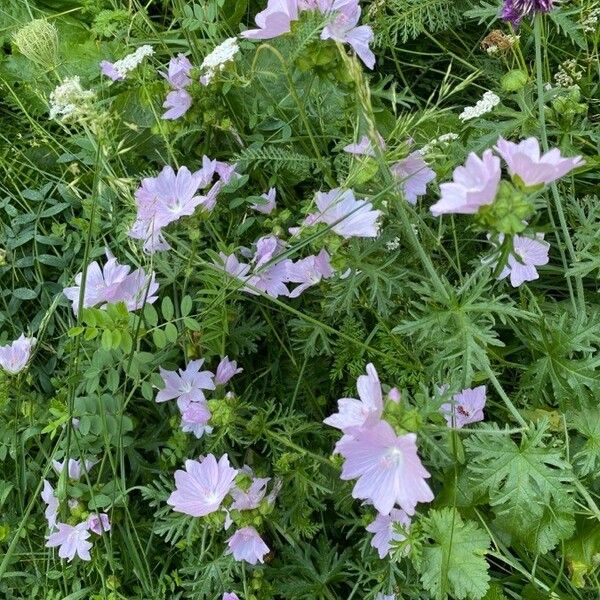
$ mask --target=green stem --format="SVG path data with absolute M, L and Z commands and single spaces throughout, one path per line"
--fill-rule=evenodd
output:
M 549 150 L 545 118 L 544 87 L 542 52 L 543 15 L 539 13 L 535 16 L 534 28 L 535 50 L 535 59 L 537 92 L 538 114 L 542 147 L 545 153 Z M 556 183 L 550 185 L 555 210 L 558 216 L 565 244 L 568 251 L 571 265 L 578 261 L 570 234 Z M 572 284 L 565 255 L 561 245 L 559 243 L 559 250 L 565 264 L 567 282 L 572 299 L 574 303 L 574 308 L 585 314 L 585 300 L 583 284 L 581 276 L 576 276 L 575 280 L 576 284 L 577 302 L 573 300 Z M 548 211 L 553 222 L 552 211 Z
M 525 428 L 529 428 L 528 427 L 527 423 L 521 415 L 513 403 L 504 391 L 500 383 L 493 372 L 489 366 L 486 368 L 486 372 L 494 387 L 502 399 L 506 406 L 509 411 L 520 425 Z

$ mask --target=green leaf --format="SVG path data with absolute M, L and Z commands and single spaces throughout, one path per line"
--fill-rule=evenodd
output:
M 161 306 L 161 311 L 164 319 L 168 321 L 172 320 L 174 316 L 174 307 L 171 298 L 167 296 L 163 300 Z
M 164 332 L 160 329 L 157 329 L 153 331 L 153 340 L 156 347 L 160 349 L 165 347 L 167 343 L 167 340 Z
M 485 596 L 489 587 L 488 565 L 485 557 L 490 541 L 488 534 L 471 521 L 463 521 L 457 510 L 450 508 L 445 508 L 438 510 L 432 510 L 422 522 L 423 532 L 428 541 L 422 549 L 422 558 L 419 565 L 422 584 L 436 600 L 444 600 L 449 597 L 460 599 L 479 600 Z
M 177 340 L 179 334 L 176 326 L 172 323 L 167 323 L 165 327 L 165 332 L 166 338 L 169 343 L 175 343 Z
M 522 435 L 520 444 L 515 443 L 508 432 L 504 437 L 496 426 L 496 434 L 475 433 L 465 443 L 469 457 L 467 463 L 472 485 L 478 491 L 486 491 L 497 518 L 498 525 L 531 549 L 543 553 L 548 552 L 562 540 L 570 536 L 574 528 L 572 473 L 571 466 L 562 457 L 560 449 L 544 445 L 548 421 L 542 420 Z
M 146 304 L 144 308 L 144 317 L 149 326 L 154 327 L 158 324 L 158 314 L 156 310 L 152 304 Z
M 184 296 L 181 302 L 180 311 L 181 309 L 181 315 L 184 317 L 188 316 L 191 312 L 193 308 L 193 303 L 192 299 L 189 295 L 185 295 L 187 296 Z
M 185 318 L 184 321 L 184 325 L 189 329 L 193 331 L 200 331 L 201 327 L 199 323 L 193 319 L 189 318 Z

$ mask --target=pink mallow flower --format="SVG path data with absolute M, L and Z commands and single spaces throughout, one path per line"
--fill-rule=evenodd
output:
M 470 153 L 464 166 L 459 166 L 454 170 L 452 182 L 440 184 L 441 199 L 429 208 L 434 216 L 448 213 L 475 214 L 481 206 L 491 204 L 495 199 L 501 176 L 500 159 L 492 154 L 492 150 L 486 150 L 481 159 L 474 153 Z
M 251 483 L 248 489 L 243 490 L 236 486 L 231 491 L 231 496 L 234 500 L 231 506 L 231 510 L 251 510 L 258 507 L 266 494 L 267 486 L 271 478 L 253 478 Z
M 208 370 L 199 371 L 204 362 L 204 358 L 189 362 L 185 369 L 181 369 L 177 372 L 160 368 L 160 375 L 163 380 L 165 387 L 158 392 L 156 398 L 156 402 L 160 403 L 170 400 L 177 399 L 178 407 L 183 411 L 193 402 L 205 402 L 204 390 L 215 390 L 214 374 Z
M 111 527 L 109 516 L 105 513 L 91 513 L 88 518 L 87 523 L 88 529 L 97 535 L 101 535 L 106 532 L 110 531 Z
M 141 268 L 130 273 L 131 267 L 119 264 L 114 256 L 107 251 L 107 261 L 103 268 L 95 261 L 89 264 L 86 273 L 85 287 L 82 305 L 85 308 L 99 306 L 104 309 L 107 304 L 124 302 L 129 311 L 136 310 L 142 307 L 144 303 L 154 303 L 157 299 L 156 293 L 159 286 L 156 282 L 154 273 L 148 274 Z M 73 314 L 78 315 L 80 291 L 82 284 L 82 273 L 78 273 L 75 277 L 75 286 L 64 288 L 63 293 L 72 303 Z
M 238 471 L 230 466 L 227 454 L 223 455 L 218 462 L 213 454 L 209 454 L 200 461 L 190 460 L 185 461 L 185 470 L 176 470 L 175 475 L 176 488 L 166 502 L 173 507 L 174 511 L 197 517 L 205 516 L 218 510 L 224 499 L 230 491 Z
M 227 355 L 222 358 L 217 367 L 214 381 L 216 385 L 223 385 L 227 383 L 233 377 L 237 374 L 243 372 L 243 368 L 237 368 L 237 361 L 230 361 Z
M 427 164 L 419 151 L 414 151 L 405 158 L 396 163 L 389 168 L 397 180 L 406 200 L 411 204 L 416 204 L 418 197 L 426 194 L 428 184 L 436 178 L 436 174 Z
M 222 600 L 240 600 L 237 594 L 236 594 L 232 592 L 228 592 L 230 593 L 224 593 L 223 596 Z
M 539 142 L 536 138 L 532 137 L 516 143 L 500 138 L 497 143 L 496 150 L 506 162 L 510 176 L 518 176 L 526 186 L 531 187 L 551 183 L 562 177 L 574 169 L 584 164 L 580 156 L 568 158 L 562 156 L 559 150 L 555 148 L 542 155 L 541 154 Z
M 513 236 L 512 244 L 513 248 L 508 257 L 506 265 L 498 277 L 498 279 L 503 279 L 509 276 L 512 287 L 518 287 L 525 282 L 538 279 L 539 277 L 536 267 L 544 265 L 549 262 L 549 252 L 550 244 L 544 240 L 544 234 L 538 233 L 535 238 L 517 235 Z
M 327 425 L 339 429 L 344 433 L 351 433 L 365 426 L 369 427 L 378 423 L 383 411 L 383 402 L 381 384 L 376 370 L 373 364 L 369 363 L 366 368 L 366 375 L 359 376 L 357 380 L 357 389 L 360 400 L 353 398 L 342 398 L 338 400 L 338 413 L 334 413 L 322 421 Z
M 265 202 L 251 204 L 251 208 L 261 213 L 266 214 L 270 214 L 276 207 L 276 188 L 270 188 L 268 192 L 260 196 L 265 199 Z
M 240 529 L 228 540 L 228 548 L 225 554 L 232 554 L 236 561 L 245 561 L 254 566 L 257 562 L 264 563 L 264 557 L 269 551 L 268 547 L 261 538 L 257 531 L 252 527 L 248 526 Z
M 378 514 L 374 521 L 367 526 L 366 530 L 374 535 L 371 541 L 371 547 L 377 549 L 380 559 L 386 558 L 392 546 L 392 542 L 397 542 L 405 540 L 406 536 L 396 530 L 395 524 L 400 523 L 405 530 L 411 525 L 411 519 L 402 509 L 392 509 L 389 515 Z
M 344 151 L 350 154 L 361 156 L 375 157 L 376 153 L 371 140 L 367 135 L 363 135 L 358 142 L 347 145 L 343 148 Z M 386 150 L 386 145 L 385 141 L 381 135 L 377 132 L 377 144 L 382 152 Z
M 22 334 L 19 338 L 11 343 L 0 347 L 0 367 L 7 373 L 14 375 L 25 369 L 30 358 L 32 350 L 35 345 L 37 340 L 33 337 L 29 338 Z
M 271 39 L 290 32 L 291 28 L 291 22 L 297 20 L 298 16 L 298 11 L 297 0 L 268 0 L 266 9 L 256 14 L 255 19 L 258 29 L 247 30 L 241 33 L 241 37 L 258 40 Z
M 162 106 L 167 110 L 162 114 L 162 119 L 167 120 L 176 120 L 185 115 L 192 105 L 192 97 L 186 89 L 176 89 L 168 93 Z
M 203 402 L 191 402 L 185 409 L 181 410 L 181 430 L 186 433 L 189 432 L 194 434 L 196 438 L 200 439 L 205 433 L 210 434 L 214 428 L 208 425 L 211 417 L 211 413 L 207 405 Z
M 203 164 L 203 168 L 193 173 L 185 166 L 180 168 L 176 174 L 171 166 L 165 166 L 157 177 L 143 178 L 141 185 L 135 193 L 137 212 L 136 220 L 129 232 L 131 238 L 144 240 L 144 250 L 149 253 L 159 250 L 168 249 L 169 245 L 162 239 L 161 229 L 183 217 L 192 215 L 205 198 L 197 193 L 199 189 L 206 186 L 212 178 L 214 171 L 209 164 Z
M 52 465 L 56 473 L 60 475 L 65 468 L 65 462 L 67 467 L 67 472 L 69 479 L 76 480 L 80 480 L 82 473 L 82 462 L 76 459 L 68 459 L 68 461 L 61 461 L 53 460 Z M 85 460 L 83 466 L 86 473 L 99 461 L 93 460 Z
M 330 226 L 334 232 L 346 239 L 353 237 L 361 237 L 374 238 L 378 236 L 379 230 L 379 224 L 378 220 L 381 215 L 381 211 L 373 209 L 373 205 L 369 202 L 355 199 L 352 189 L 344 190 L 336 188 L 327 193 L 317 192 L 315 200 L 319 212 L 307 216 L 305 224 L 325 223 Z
M 484 415 L 483 410 L 486 403 L 486 386 L 479 386 L 475 388 L 468 388 L 453 396 L 453 401 L 441 405 L 440 410 L 444 416 L 449 427 L 453 427 L 459 429 L 469 424 L 484 420 Z
M 168 67 L 167 73 L 160 73 L 174 89 L 182 89 L 193 83 L 189 73 L 193 67 L 192 64 L 186 56 L 180 53 L 175 57 L 171 57 Z
M 43 488 L 41 494 L 42 500 L 46 503 L 45 516 L 48 524 L 48 528 L 52 530 L 56 527 L 58 510 L 59 508 L 59 502 L 55 495 L 54 490 L 51 485 L 47 480 L 43 480 Z
M 90 551 L 92 547 L 92 543 L 87 540 L 90 536 L 87 522 L 82 522 L 75 526 L 64 523 L 57 523 L 58 531 L 49 535 L 46 545 L 48 548 L 59 547 L 58 553 L 60 558 L 67 559 L 70 563 L 76 555 L 84 561 L 91 561 Z
M 100 69 L 102 74 L 109 78 L 113 81 L 119 81 L 125 79 L 125 73 L 120 71 L 115 68 L 114 64 L 106 60 L 102 60 L 100 63 Z
M 312 255 L 294 262 L 289 265 L 288 274 L 289 281 L 295 283 L 299 283 L 289 295 L 290 298 L 295 298 L 301 295 L 306 289 L 319 283 L 323 279 L 331 278 L 334 272 L 330 263 L 330 257 L 326 250 L 322 250 L 318 255 Z
M 332 19 L 324 28 L 321 34 L 321 39 L 325 40 L 330 39 L 350 45 L 357 55 L 369 69 L 373 69 L 376 59 L 374 54 L 369 47 L 374 37 L 373 30 L 368 25 L 357 26 L 360 19 L 361 11 L 358 0 L 327 0 L 319 2 L 322 12 L 331 15 Z
M 345 460 L 341 476 L 343 480 L 358 479 L 352 494 L 354 498 L 370 501 L 379 513 L 388 515 L 397 503 L 409 515 L 413 515 L 418 502 L 429 502 L 435 498 L 425 479 L 431 476 L 423 466 L 417 454 L 416 437 L 414 433 L 397 436 L 391 426 L 385 421 L 381 421 L 372 427 L 359 429 L 337 446 Z

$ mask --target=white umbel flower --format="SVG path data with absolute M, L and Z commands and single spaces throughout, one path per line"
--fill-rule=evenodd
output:
M 65 121 L 83 116 L 87 113 L 90 103 L 95 97 L 95 93 L 90 90 L 84 90 L 81 85 L 79 75 L 65 79 L 50 95 L 50 118 L 62 121 Z
M 142 62 L 145 57 L 150 56 L 154 54 L 154 48 L 150 45 L 144 45 L 137 48 L 134 52 L 129 54 L 123 58 L 113 63 L 114 68 L 124 79 L 127 75 L 127 74 L 137 68 Z
M 459 116 L 460 120 L 467 121 L 481 116 L 489 112 L 500 103 L 500 98 L 494 93 L 490 91 L 486 91 L 483 96 L 482 99 L 477 102 L 475 106 L 471 107 L 466 107 Z
M 203 85 L 208 85 L 218 71 L 222 71 L 228 62 L 232 62 L 239 51 L 239 48 L 236 37 L 226 39 L 226 40 L 212 50 L 204 59 L 201 65 L 201 69 L 204 73 L 200 80 Z

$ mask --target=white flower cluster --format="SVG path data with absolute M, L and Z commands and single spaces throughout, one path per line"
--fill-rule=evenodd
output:
M 201 65 L 201 69 L 205 72 L 200 81 L 206 86 L 213 78 L 215 73 L 223 69 L 227 63 L 233 61 L 239 50 L 239 48 L 236 37 L 226 39 L 226 40 L 212 50 L 204 59 Z
M 154 48 L 150 45 L 144 45 L 139 47 L 132 53 L 113 63 L 114 68 L 122 77 L 126 77 L 128 73 L 136 68 L 142 62 L 145 57 L 150 56 L 154 54 Z
M 448 132 L 450 133 L 443 134 L 429 142 L 429 143 L 423 146 L 420 151 L 421 155 L 427 155 L 432 151 L 434 147 L 448 143 L 459 138 L 458 134 L 452 132 Z
M 554 79 L 557 86 L 566 88 L 571 87 L 576 84 L 576 82 L 580 81 L 583 75 L 583 71 L 579 69 L 575 59 L 570 59 L 565 61 L 559 66 L 558 70 L 554 76 Z
M 400 246 L 400 239 L 397 237 L 386 243 L 386 249 L 390 251 L 392 251 L 397 250 Z
M 582 26 L 585 33 L 595 33 L 598 29 L 598 22 L 600 19 L 600 7 L 593 9 L 586 17 L 582 22 Z
M 79 75 L 66 79 L 51 92 L 50 97 L 50 109 L 49 113 L 50 119 L 56 119 L 61 121 L 65 121 L 87 115 L 90 103 L 95 97 L 95 93 L 90 90 L 84 90 L 81 85 Z
M 459 120 L 466 121 L 479 117 L 489 112 L 500 103 L 500 98 L 494 93 L 490 91 L 486 91 L 483 96 L 482 99 L 477 102 L 475 106 L 471 107 L 466 107 L 459 116 Z

